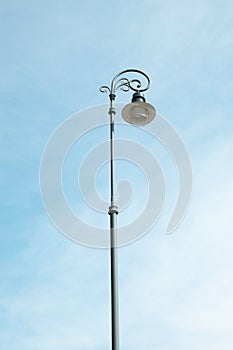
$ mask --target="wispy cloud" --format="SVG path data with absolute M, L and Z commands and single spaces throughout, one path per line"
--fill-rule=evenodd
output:
M 164 236 L 164 229 L 174 197 L 174 173 L 169 164 L 166 173 L 172 194 L 168 196 L 165 211 L 157 227 L 139 241 L 119 251 L 121 312 L 121 348 L 140 348 L 150 350 L 197 350 L 231 350 L 233 342 L 232 217 L 232 121 L 232 83 L 230 77 L 232 70 L 231 50 L 232 42 L 232 4 L 228 1 L 217 2 L 201 1 L 183 3 L 145 1 L 138 3 L 121 0 L 113 4 L 105 1 L 81 4 L 74 1 L 51 3 L 41 1 L 39 6 L 22 2 L 9 1 L 2 6 L 0 23 L 2 36 L 1 73 L 1 109 L 2 123 L 1 160 L 5 169 L 1 177 L 2 195 L 0 318 L 0 331 L 1 345 L 4 350 L 39 350 L 110 349 L 109 298 L 109 252 L 81 247 L 68 240 L 53 228 L 42 207 L 38 183 L 38 171 L 42 150 L 52 130 L 71 113 L 106 100 L 97 92 L 100 85 L 107 83 L 117 71 L 129 67 L 142 68 L 152 77 L 152 87 L 147 95 L 165 117 L 175 124 L 188 146 L 192 159 L 195 183 L 192 204 L 184 222 L 172 236 Z M 122 93 L 118 100 L 130 98 Z

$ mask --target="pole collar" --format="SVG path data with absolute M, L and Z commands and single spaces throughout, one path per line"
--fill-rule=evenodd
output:
M 116 206 L 110 206 L 109 209 L 108 213 L 109 215 L 114 214 L 112 213 L 118 214 L 118 207 Z

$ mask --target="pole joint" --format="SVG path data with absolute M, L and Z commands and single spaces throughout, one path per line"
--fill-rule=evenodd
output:
M 118 216 L 119 210 L 118 212 L 118 207 L 114 205 L 112 206 L 110 206 L 109 209 L 108 213 L 109 215 L 113 214 L 117 214 Z
M 114 101 L 116 97 L 116 94 L 112 93 L 109 94 L 110 101 Z
M 112 105 L 109 109 L 108 115 L 109 114 L 111 116 L 115 115 L 116 113 L 115 109 Z

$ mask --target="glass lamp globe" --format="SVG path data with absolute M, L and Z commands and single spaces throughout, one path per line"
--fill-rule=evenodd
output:
M 141 93 L 137 92 L 133 94 L 132 103 L 126 105 L 123 109 L 121 113 L 124 120 L 128 123 L 135 125 L 141 126 L 145 125 L 149 123 L 154 119 L 156 115 L 156 111 L 154 107 L 150 104 L 145 102 L 145 98 L 144 97 Z

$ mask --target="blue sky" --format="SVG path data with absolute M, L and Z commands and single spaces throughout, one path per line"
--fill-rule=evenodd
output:
M 193 166 L 194 184 L 192 203 L 184 221 L 172 236 L 165 236 L 165 227 L 174 203 L 174 169 L 163 153 L 159 158 L 165 169 L 168 187 L 166 207 L 158 225 L 139 241 L 121 249 L 119 253 L 121 338 L 122 349 L 175 350 L 231 350 L 233 345 L 232 200 L 233 195 L 232 178 L 232 40 L 233 7 L 231 1 L 116 1 L 15 1 L 8 0 L 0 5 L 1 49 L 0 111 L 1 119 L 1 220 L 0 329 L 1 349 L 6 350 L 40 350 L 109 349 L 109 284 L 108 251 L 86 248 L 69 241 L 53 227 L 42 205 L 39 188 L 39 167 L 43 150 L 51 134 L 58 125 L 74 113 L 92 106 L 107 102 L 107 96 L 98 92 L 100 85 L 108 84 L 116 73 L 127 68 L 140 68 L 150 75 L 152 84 L 147 96 L 161 114 L 173 124 L 182 137 L 189 151 Z M 129 101 L 129 94 L 120 94 L 119 101 Z

